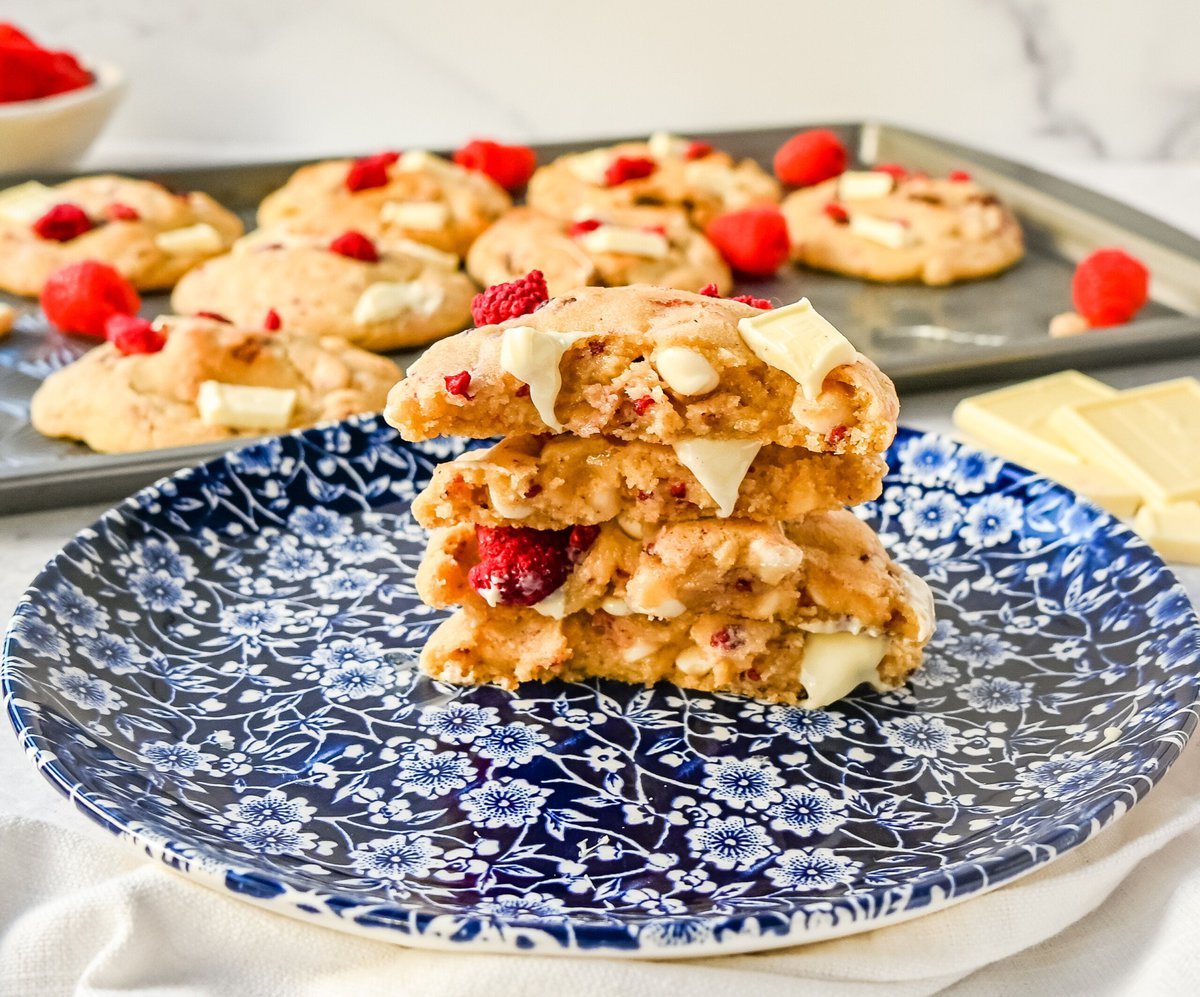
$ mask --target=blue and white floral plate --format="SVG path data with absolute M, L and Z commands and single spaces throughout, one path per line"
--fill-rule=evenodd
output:
M 143 490 L 71 541 L 38 578 L 20 605 L 5 647 L 3 685 L 9 715 L 39 769 L 93 819 L 196 880 L 310 922 L 411 945 L 613 955 L 687 956 L 763 949 L 847 934 L 938 909 L 1027 873 L 1097 833 L 1145 794 L 1181 751 L 1196 722 L 1200 630 L 1186 595 L 1157 557 L 1125 527 L 1057 485 L 936 436 L 900 432 L 883 497 L 863 510 L 896 557 L 930 582 L 940 621 L 923 671 L 901 692 L 862 695 L 813 713 L 729 696 L 608 683 L 530 685 L 515 693 L 437 685 L 415 671 L 414 656 L 440 617 L 417 602 L 412 581 L 425 539 L 408 506 L 449 445 L 408 446 L 371 418 L 256 445 Z

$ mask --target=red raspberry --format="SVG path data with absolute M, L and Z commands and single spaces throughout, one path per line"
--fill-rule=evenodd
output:
M 846 148 L 836 134 L 823 128 L 800 133 L 787 140 L 775 154 L 773 166 L 776 175 L 783 183 L 793 186 L 811 186 L 838 175 L 846 170 L 849 158 Z
M 282 320 L 280 315 L 275 308 L 270 308 L 264 317 L 263 328 L 267 331 L 278 331 L 282 326 Z
M 569 533 L 566 551 L 569 563 L 573 566 L 579 562 L 594 543 L 600 532 L 600 525 L 578 525 L 571 528 Z
M 113 202 L 106 207 L 105 212 L 105 217 L 112 221 L 135 221 L 140 219 L 140 214 L 135 208 L 120 202 Z
M 140 306 L 139 296 L 130 283 L 112 267 L 95 261 L 83 261 L 62 267 L 51 275 L 43 286 L 40 302 L 48 320 L 61 330 L 104 338 L 106 321 L 114 314 L 134 315 Z
M 849 223 L 849 214 L 846 208 L 838 202 L 830 202 L 826 204 L 823 209 L 824 213 L 836 223 L 840 225 L 844 225 Z
M 587 219 L 572 223 L 568 230 L 568 235 L 573 238 L 600 228 L 603 223 L 596 219 Z
M 645 414 L 647 410 L 655 404 L 654 398 L 649 395 L 645 395 L 633 401 L 633 407 L 636 413 L 640 416 Z
M 1072 293 L 1075 309 L 1094 327 L 1106 327 L 1129 321 L 1148 300 L 1149 271 L 1141 262 L 1119 249 L 1111 248 L 1096 251 L 1079 263 L 1075 271 L 1072 284 Z
M 972 176 L 970 172 L 959 169 L 948 172 L 947 179 L 954 182 L 966 182 L 971 180 Z
M 760 207 L 724 214 L 713 219 L 706 228 L 706 235 L 733 268 L 753 276 L 772 276 L 790 255 L 790 245 L 786 223 L 780 211 L 773 207 Z
M 345 185 L 352 192 L 385 186 L 388 182 L 388 167 L 397 162 L 400 157 L 398 152 L 387 151 L 355 160 L 351 165 L 345 177 Z
M 348 230 L 331 241 L 327 249 L 333 252 L 357 260 L 370 263 L 378 262 L 379 258 L 378 250 L 372 240 L 356 230 Z
M 122 354 L 127 355 L 156 353 L 163 349 L 166 339 L 149 321 L 136 316 L 114 314 L 109 317 L 104 326 L 105 336 Z
M 685 482 L 679 481 L 671 484 L 669 490 L 672 497 L 679 499 L 685 498 L 687 493 L 687 486 Z
M 537 603 L 560 587 L 570 573 L 571 563 L 568 549 L 573 531 L 568 529 L 543 531 L 522 527 L 486 527 L 476 525 L 475 530 L 480 562 L 471 568 L 468 575 L 469 583 L 478 591 L 489 591 L 499 604 L 528 606 Z
M 194 313 L 195 317 L 205 318 L 214 321 L 220 322 L 226 324 L 232 324 L 230 319 L 220 313 L 209 311 L 198 311 Z
M 631 180 L 640 179 L 650 176 L 657 170 L 657 164 L 654 159 L 647 157 L 636 157 L 618 156 L 609 164 L 604 175 L 606 186 L 616 186 Z
M 472 315 L 476 326 L 490 325 L 533 312 L 539 306 L 549 300 L 548 292 L 544 276 L 540 270 L 533 270 L 523 277 L 511 282 L 493 285 L 474 297 L 472 305 Z
M 906 169 L 901 165 L 894 163 L 881 163 L 872 167 L 872 171 L 883 172 L 893 177 L 896 182 L 900 182 L 906 178 L 908 174 Z
M 78 205 L 63 202 L 52 207 L 32 224 L 33 231 L 41 238 L 66 243 L 91 230 L 94 226 L 87 214 Z
M 737 295 L 729 298 L 728 300 L 740 302 L 761 310 L 772 310 L 774 306 L 772 302 L 767 299 L 757 298 L 750 295 Z
M 464 370 L 458 373 L 444 376 L 444 381 L 447 392 L 452 395 L 463 397 L 470 401 L 474 396 L 469 393 L 469 389 L 471 381 L 471 376 L 469 372 Z
M 0 103 L 14 102 L 40 98 L 86 87 L 95 79 L 70 53 L 41 48 L 26 35 L 10 25 L 3 25 L 3 32 L 0 36 Z
M 714 147 L 709 143 L 697 140 L 692 140 L 683 151 L 683 159 L 690 161 L 706 157 L 714 152 Z
M 721 296 L 715 283 L 710 283 L 703 286 L 698 293 L 704 296 L 716 298 L 720 298 Z
M 745 640 L 741 628 L 735 625 L 730 625 L 714 632 L 710 638 L 710 646 L 726 651 L 736 650 L 745 644 Z
M 454 153 L 453 160 L 462 167 L 485 174 L 506 190 L 513 191 L 525 186 L 536 167 L 536 154 L 530 147 L 518 145 L 504 145 L 491 140 L 474 139 Z
M 849 429 L 844 425 L 837 425 L 827 434 L 827 440 L 830 445 L 836 445 L 846 438 Z

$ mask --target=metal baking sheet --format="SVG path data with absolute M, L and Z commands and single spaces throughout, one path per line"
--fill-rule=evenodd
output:
M 889 373 L 903 393 L 927 388 L 1037 375 L 1068 367 L 1093 367 L 1200 353 L 1200 241 L 1131 207 L 1019 163 L 927 135 L 879 123 L 828 125 L 841 135 L 863 166 L 888 161 L 936 174 L 965 167 L 1015 209 L 1027 233 L 1027 256 L 1016 268 L 994 278 L 941 289 L 914 285 L 879 285 L 790 267 L 772 280 L 742 282 L 737 291 L 788 301 L 807 294 L 830 320 Z M 79 356 L 95 342 L 53 332 L 29 300 L 0 296 L 24 309 L 15 331 L 0 343 L 0 513 L 116 498 L 177 469 L 219 454 L 223 447 L 208 445 L 117 456 L 97 455 L 81 445 L 44 439 L 28 425 L 28 402 L 39 382 L 51 371 Z M 1070 308 L 1069 286 L 1075 260 L 1104 245 L 1119 245 L 1143 259 L 1152 272 L 1151 300 L 1134 323 L 1054 340 L 1046 333 L 1051 316 Z M 205 190 L 241 214 L 250 226 L 257 202 L 287 179 L 300 162 L 135 172 L 179 190 Z M 769 168 L 772 153 L 788 136 L 804 126 L 697 135 L 737 155 L 754 157 Z M 538 147 L 539 162 L 616 140 L 591 139 Z M 167 294 L 145 296 L 143 313 L 149 317 L 168 310 Z M 43 182 L 60 182 L 70 175 L 42 175 Z M 395 356 L 404 365 L 416 356 L 412 351 Z M 0 178 L 0 187 L 30 178 Z

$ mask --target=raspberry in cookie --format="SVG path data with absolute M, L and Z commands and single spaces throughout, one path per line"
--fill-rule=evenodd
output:
M 33 230 L 40 238 L 60 242 L 68 242 L 91 230 L 94 226 L 87 214 L 77 205 L 69 203 L 61 203 L 53 206 L 46 213 L 35 220 L 32 226 Z
M 105 323 L 105 337 L 120 353 L 127 355 L 157 353 L 165 346 L 166 339 L 149 321 L 136 316 L 113 314 Z

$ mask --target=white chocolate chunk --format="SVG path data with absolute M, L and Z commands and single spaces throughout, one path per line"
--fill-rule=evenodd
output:
M 649 136 L 648 145 L 651 157 L 657 160 L 661 160 L 682 157 L 688 146 L 688 140 L 680 136 L 664 131 L 656 131 Z
M 445 203 L 436 201 L 416 201 L 412 202 L 388 201 L 380 207 L 380 217 L 383 222 L 414 230 L 433 231 L 442 229 L 449 219 L 449 208 Z
M 787 373 L 798 383 L 805 398 L 811 401 L 819 396 L 825 378 L 836 367 L 855 362 L 859 355 L 850 342 L 812 307 L 807 298 L 801 298 L 798 302 L 739 321 L 738 328 L 746 344 L 762 361 Z
M 457 270 L 460 264 L 460 259 L 456 254 L 443 251 L 431 246 L 412 240 L 401 238 L 389 238 L 386 245 L 387 252 L 400 254 L 414 257 L 443 269 L 451 271 Z
M 601 604 L 601 609 L 610 615 L 619 617 L 628 616 L 631 612 L 630 608 L 624 599 L 614 596 L 609 596 L 604 599 Z
M 850 216 L 849 227 L 852 232 L 867 240 L 886 247 L 895 249 L 907 247 L 915 240 L 909 226 L 898 220 L 886 219 L 855 213 Z
M 799 678 L 807 695 L 800 705 L 811 709 L 822 708 L 844 697 L 862 683 L 867 683 L 879 691 L 888 688 L 880 681 L 877 670 L 886 650 L 886 638 L 850 633 L 814 633 L 806 636 Z
M 527 503 L 509 501 L 496 489 L 489 486 L 489 495 L 492 508 L 506 519 L 517 520 L 526 518 L 533 512 L 533 507 Z
M 1134 519 L 1134 529 L 1163 557 L 1169 560 L 1192 564 L 1200 564 L 1200 502 L 1190 501 L 1160 505 L 1149 503 L 1142 506 Z
M 673 619 L 683 614 L 687 607 L 677 599 L 669 598 L 652 605 L 644 605 L 629 603 L 629 607 L 632 612 L 639 613 L 655 619 Z
M 525 326 L 515 326 L 505 330 L 501 341 L 500 356 L 500 367 L 530 387 L 530 398 L 543 422 L 556 433 L 562 433 L 564 428 L 555 415 L 555 406 L 562 383 L 560 364 L 562 356 L 574 343 L 592 334 L 585 332 L 561 332 L 545 331 Z
M 203 222 L 188 226 L 164 231 L 155 236 L 155 242 L 158 248 L 171 255 L 217 254 L 224 250 L 224 242 L 220 234 L 213 226 Z
M 614 158 L 612 153 L 606 149 L 599 149 L 568 157 L 565 162 L 568 170 L 581 180 L 595 186 L 603 186 L 607 184 L 606 173 Z
M 402 282 L 377 282 L 368 286 L 359 297 L 353 312 L 354 324 L 362 325 L 391 320 L 406 314 L 431 315 L 442 302 L 445 294 L 440 287 L 418 281 Z
M 731 515 L 737 503 L 742 481 L 761 447 L 761 443 L 753 441 L 695 438 L 674 443 L 674 449 L 680 462 L 691 471 L 718 507 L 718 518 L 726 518 Z
M 635 520 L 625 514 L 617 516 L 617 523 L 620 528 L 626 535 L 632 539 L 643 539 L 645 534 L 645 526 L 641 521 Z
M 699 647 L 693 646 L 681 652 L 675 659 L 675 664 L 678 669 L 685 674 L 692 677 L 700 677 L 711 672 L 714 665 Z
M 619 253 L 647 258 L 659 259 L 667 256 L 670 250 L 670 242 L 663 233 L 631 227 L 607 224 L 603 224 L 597 228 L 582 234 L 576 240 L 587 251 L 595 253 Z
M 695 350 L 684 347 L 668 347 L 654 352 L 652 361 L 660 376 L 675 393 L 687 396 L 703 394 L 714 390 L 719 384 L 719 376 L 717 371 L 705 357 Z
M 419 149 L 413 149 L 403 153 L 395 165 L 395 169 L 400 172 L 426 172 L 442 176 L 458 178 L 465 172 L 463 168 L 451 161 L 425 150 Z
M 0 191 L 0 219 L 25 224 L 32 223 L 43 215 L 56 204 L 61 203 L 62 199 L 55 189 L 34 181 L 30 181 Z
M 197 406 L 202 420 L 208 424 L 243 430 L 283 430 L 289 425 L 297 394 L 294 389 L 286 389 L 230 384 L 208 379 L 201 383 L 197 397 Z
M 551 619 L 563 619 L 566 614 L 566 604 L 564 587 L 560 587 L 530 607 L 540 614 Z
M 776 539 L 760 536 L 752 540 L 747 551 L 747 562 L 760 579 L 769 585 L 777 585 L 788 575 L 798 570 L 803 562 L 803 553 L 781 535 Z
M 895 187 L 895 178 L 887 172 L 872 170 L 870 171 L 846 171 L 840 175 L 837 186 L 837 198 L 843 201 L 875 199 L 889 195 Z

